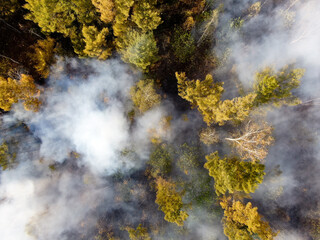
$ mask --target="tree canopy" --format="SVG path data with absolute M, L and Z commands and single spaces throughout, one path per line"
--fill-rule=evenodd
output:
M 228 192 L 232 193 L 236 191 L 242 191 L 246 193 L 254 192 L 260 183 L 262 183 L 265 174 L 264 169 L 264 164 L 241 161 L 236 157 L 227 157 L 221 160 L 217 151 L 205 157 L 207 161 L 203 166 L 209 171 L 209 175 L 213 177 L 215 181 L 215 190 L 218 195 L 224 194 Z

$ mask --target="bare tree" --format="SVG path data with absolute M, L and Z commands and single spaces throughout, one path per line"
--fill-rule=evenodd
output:
M 255 122 L 249 121 L 244 127 L 242 131 L 241 130 L 236 134 L 234 134 L 234 137 L 225 138 L 225 140 L 229 141 L 236 150 L 242 159 L 250 159 L 255 162 L 256 161 L 260 161 L 264 160 L 268 153 L 268 147 L 273 143 L 274 139 L 271 135 L 273 128 L 264 122 Z

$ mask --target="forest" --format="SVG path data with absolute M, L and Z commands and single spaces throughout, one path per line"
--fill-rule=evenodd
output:
M 320 240 L 320 16 L 320 0 L 0 0 L 0 238 L 6 240 L 238 240 Z

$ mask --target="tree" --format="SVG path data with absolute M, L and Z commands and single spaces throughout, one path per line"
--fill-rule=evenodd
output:
M 32 46 L 31 47 L 33 51 L 29 55 L 34 65 L 33 66 L 35 69 L 42 77 L 47 78 L 49 75 L 50 70 L 50 66 L 53 62 L 54 60 L 55 44 L 56 46 L 54 39 L 50 38 L 49 38 L 42 40 L 38 40 L 36 44 Z
M 113 29 L 114 35 L 121 38 L 123 34 L 127 31 L 128 25 L 128 18 L 130 14 L 130 10 L 134 3 L 134 0 L 115 0 L 115 4 L 116 12 L 115 20 L 113 25 Z
M 182 210 L 184 203 L 183 205 L 181 193 L 179 193 L 176 189 L 176 185 L 172 182 L 166 180 L 159 176 L 156 180 L 156 190 L 157 188 L 156 200 L 155 202 L 159 205 L 159 209 L 164 212 L 165 216 L 164 219 L 169 222 L 175 223 L 179 226 L 183 226 L 184 222 L 188 217 L 188 214 L 184 211 Z
M 222 86 L 224 83 L 213 83 L 212 75 L 208 74 L 203 81 L 198 80 L 194 80 L 188 81 L 184 73 L 176 73 L 176 77 L 178 81 L 178 89 L 179 95 L 183 98 L 187 100 L 191 103 L 193 107 L 197 107 L 200 112 L 203 116 L 204 121 L 209 125 L 216 122 L 222 125 L 227 121 L 234 120 L 232 121 L 240 122 L 244 120 L 249 114 L 254 105 L 254 100 L 257 94 L 251 93 L 243 97 L 233 98 L 235 99 L 221 101 L 221 97 L 224 90 Z
M 137 24 L 138 27 L 144 32 L 151 31 L 157 28 L 159 24 L 161 24 L 162 23 L 160 15 L 160 11 L 155 7 L 157 0 L 138 0 L 133 9 L 132 21 Z
M 243 130 L 241 130 L 235 134 L 233 138 L 224 138 L 230 142 L 233 147 L 235 148 L 242 159 L 251 159 L 254 161 L 262 161 L 267 156 L 268 152 L 268 147 L 273 143 L 274 139 L 271 135 L 273 128 L 266 123 L 262 122 L 256 123 L 251 121 L 248 121 Z
M 0 2 L 0 17 L 5 19 L 10 16 L 17 11 L 17 10 L 20 6 L 18 0 L 5 0 Z
M 151 176 L 155 178 L 160 175 L 160 176 L 164 176 L 169 174 L 171 172 L 172 168 L 172 156 L 168 148 L 163 144 L 161 145 L 157 145 L 153 151 L 150 155 L 150 158 L 146 165 L 149 165 L 149 169 Z
M 179 157 L 178 156 L 177 166 L 187 175 L 194 171 L 199 165 L 199 158 L 201 153 L 200 153 L 199 149 L 195 146 L 191 146 L 186 143 L 184 143 L 184 144 L 180 146 L 178 151 Z
M 92 0 L 92 4 L 96 7 L 97 11 L 100 12 L 101 16 L 100 17 L 101 21 L 102 21 L 107 24 L 113 21 L 116 13 L 115 9 L 115 5 L 113 0 Z
M 26 0 L 27 4 L 23 6 L 31 12 L 24 17 L 28 20 L 30 20 L 38 24 L 42 31 L 49 33 L 55 33 L 55 32 L 63 34 L 65 37 L 69 37 L 72 43 L 75 52 L 80 55 L 83 55 L 84 43 L 82 33 L 82 27 L 88 25 L 92 25 L 96 20 L 96 16 L 97 14 L 95 8 L 92 4 L 91 0 L 75 0 L 71 1 L 67 0 Z
M 173 37 L 172 46 L 175 57 L 180 61 L 178 62 L 184 63 L 191 60 L 196 48 L 195 41 L 193 37 L 189 31 L 184 30 L 181 28 L 177 28 L 174 30 Z
M 180 96 L 190 102 L 193 107 L 198 107 L 199 111 L 204 114 L 210 109 L 211 105 L 216 106 L 219 102 L 222 94 L 224 90 L 223 87 L 223 83 L 213 83 L 213 77 L 209 73 L 203 81 L 197 80 L 187 80 L 185 73 L 176 73 L 176 77 L 178 82 L 178 91 Z
M 140 223 L 136 229 L 134 229 L 130 227 L 126 227 L 125 229 L 129 234 L 129 238 L 132 240 L 151 240 L 151 238 L 148 233 L 147 228 L 143 227 L 142 226 Z
M 305 70 L 303 69 L 294 69 L 292 65 L 288 65 L 290 66 L 286 66 L 276 73 L 274 69 L 270 67 L 265 68 L 261 72 L 257 73 L 254 85 L 254 90 L 257 95 L 255 102 L 258 106 L 259 105 L 267 103 L 272 103 L 277 106 L 284 104 L 296 105 L 300 102 L 298 98 L 294 96 L 291 91 L 297 88 L 300 84 L 300 80 L 304 74 Z
M 207 145 L 214 144 L 218 142 L 219 141 L 219 137 L 216 131 L 213 127 L 209 127 L 202 129 L 199 135 L 200 139 L 200 141 Z
M 233 201 L 225 197 L 220 203 L 224 211 L 224 216 L 223 220 L 224 230 L 225 235 L 231 240 L 244 240 L 257 239 L 252 235 L 257 235 L 262 240 L 272 240 L 278 233 L 273 232 L 271 228 L 268 223 L 262 220 L 257 210 L 257 206 L 253 208 L 251 202 L 248 202 L 245 206 L 242 202 L 233 200 Z
M 38 110 L 42 102 L 38 99 L 40 91 L 34 83 L 33 78 L 29 75 L 21 74 L 20 80 L 18 81 L 11 78 L 6 79 L 0 76 L 0 106 L 3 110 L 8 111 L 11 109 L 12 104 L 19 102 L 17 101 L 22 101 L 25 109 L 27 110 L 38 111 Z
M 226 121 L 233 120 L 231 121 L 237 122 L 241 122 L 245 120 L 249 115 L 251 111 L 254 106 L 254 101 L 256 97 L 256 94 L 252 93 L 250 93 L 243 97 L 238 97 L 231 100 L 224 100 L 223 102 L 219 102 L 219 105 L 215 113 L 214 110 L 211 115 L 211 119 L 213 119 L 221 125 Z
M 119 51 L 122 55 L 123 61 L 130 63 L 147 72 L 151 65 L 158 61 L 159 57 L 158 56 L 158 50 L 157 46 L 156 41 L 152 32 L 145 33 L 141 33 L 135 29 L 131 29 L 126 32 L 124 38 L 118 39 L 117 44 Z
M 1 166 L 3 171 L 7 169 L 8 169 L 12 168 L 15 164 L 15 160 L 16 156 L 15 154 L 11 155 L 10 155 L 8 146 L 5 142 L 0 145 L 0 166 Z
M 264 165 L 259 163 L 246 162 L 242 161 L 235 157 L 220 159 L 217 151 L 205 157 L 207 161 L 203 166 L 209 171 L 209 175 L 213 177 L 215 181 L 215 190 L 218 195 L 225 194 L 228 190 L 231 194 L 236 191 L 242 191 L 246 193 L 254 192 L 260 183 L 262 183 L 264 175 Z
M 146 79 L 148 80 L 140 80 L 136 85 L 131 88 L 130 92 L 131 98 L 135 106 L 139 109 L 140 113 L 143 113 L 147 111 L 155 106 L 159 105 L 161 102 L 161 95 L 156 93 L 154 81 L 150 79 Z
M 89 56 L 90 57 L 96 57 L 101 60 L 104 60 L 108 58 L 112 53 L 112 47 L 108 46 L 107 41 L 106 39 L 109 34 L 109 32 L 108 28 L 104 28 L 100 31 L 94 26 L 84 26 L 82 30 L 82 33 L 84 37 L 85 47 L 85 48 L 83 52 Z

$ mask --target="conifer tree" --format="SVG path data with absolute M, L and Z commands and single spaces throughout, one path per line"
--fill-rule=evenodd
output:
M 116 11 L 115 10 L 115 5 L 113 0 L 92 0 L 92 3 L 96 8 L 99 13 L 100 11 L 101 17 L 100 16 L 101 21 L 102 21 L 107 24 L 113 21 L 115 16 Z
M 184 211 L 182 210 L 183 206 L 182 198 L 181 193 L 179 193 L 176 189 L 176 185 L 172 182 L 166 180 L 160 177 L 159 176 L 156 180 L 156 187 L 157 189 L 156 200 L 155 202 L 159 205 L 159 209 L 164 212 L 165 216 L 164 219 L 169 222 L 175 223 L 179 226 L 183 226 L 184 222 L 188 217 L 188 214 Z
M 237 191 L 242 191 L 246 193 L 254 192 L 260 183 L 262 183 L 264 175 L 264 165 L 259 163 L 246 162 L 242 161 L 235 157 L 220 159 L 217 151 L 205 157 L 207 161 L 203 166 L 209 171 L 209 175 L 213 177 L 215 181 L 215 190 L 218 195 L 224 194 L 228 191 L 230 193 Z
M 29 54 L 30 58 L 34 65 L 33 66 L 35 69 L 42 77 L 47 78 L 49 75 L 50 70 L 50 66 L 53 62 L 54 58 L 55 46 L 56 45 L 54 39 L 50 38 L 49 38 L 42 40 L 38 40 L 36 44 L 32 46 L 33 52 Z
M 222 86 L 224 83 L 213 83 L 212 75 L 208 74 L 204 81 L 196 80 L 187 80 L 185 73 L 176 73 L 176 77 L 178 81 L 178 91 L 180 96 L 185 99 L 189 101 L 193 107 L 197 107 L 200 112 L 203 116 L 204 121 L 209 125 L 213 123 L 218 123 L 222 125 L 227 121 L 233 121 L 240 122 L 244 120 L 249 114 L 254 105 L 254 102 L 256 95 L 255 93 L 251 93 L 243 97 L 233 98 L 235 99 L 229 100 L 221 101 L 221 97 L 224 90 Z
M 151 65 L 158 61 L 159 57 L 158 56 L 158 50 L 157 46 L 156 41 L 152 32 L 145 33 L 141 33 L 134 29 L 132 29 L 127 31 L 123 37 L 117 41 L 117 45 L 124 61 L 133 64 L 147 73 Z
M 155 6 L 157 2 L 157 0 L 138 0 L 133 9 L 132 21 L 137 24 L 138 27 L 144 32 L 151 31 L 157 28 L 159 24 L 161 24 L 162 20 L 161 22 L 160 12 Z
M 139 109 L 140 113 L 147 111 L 153 107 L 159 105 L 161 101 L 161 97 L 160 94 L 157 94 L 155 88 L 154 81 L 150 79 L 146 79 L 148 80 L 141 80 L 134 86 L 130 89 L 131 98 L 135 106 Z
M 113 27 L 113 31 L 115 36 L 121 38 L 122 36 L 127 30 L 129 24 L 128 18 L 130 14 L 130 10 L 134 3 L 134 0 L 115 0 L 115 5 L 116 13 L 114 22 Z
M 284 104 L 296 105 L 301 101 L 292 94 L 292 90 L 296 88 L 300 85 L 300 80 L 304 74 L 305 69 L 294 69 L 292 65 L 288 65 L 290 66 L 286 66 L 276 73 L 274 69 L 268 67 L 264 69 L 260 72 L 256 74 L 254 89 L 257 95 L 255 102 L 258 105 L 268 103 L 272 103 L 277 106 Z
M 231 240 L 250 240 L 257 239 L 253 236 L 256 235 L 262 240 L 272 240 L 278 233 L 273 232 L 271 228 L 267 222 L 262 220 L 257 210 L 257 207 L 252 207 L 251 201 L 245 205 L 239 201 L 231 200 L 230 198 L 224 197 L 220 204 L 224 210 L 224 215 L 223 219 L 224 231 L 225 235 Z
M 29 75 L 22 74 L 19 81 L 15 80 L 11 78 L 4 78 L 0 76 L 0 106 L 3 110 L 8 111 L 11 109 L 12 104 L 19 102 L 17 101 L 22 101 L 25 109 L 27 110 L 38 111 L 41 104 L 40 100 L 38 98 L 40 91 L 35 84 L 33 78 Z
M 108 28 L 104 28 L 100 31 L 94 26 L 84 26 L 82 30 L 83 36 L 84 36 L 85 48 L 83 52 L 89 56 L 90 57 L 96 57 L 101 60 L 105 60 L 106 59 L 110 56 L 112 52 L 112 47 L 108 46 L 107 41 L 106 39 L 109 34 L 109 32 Z

